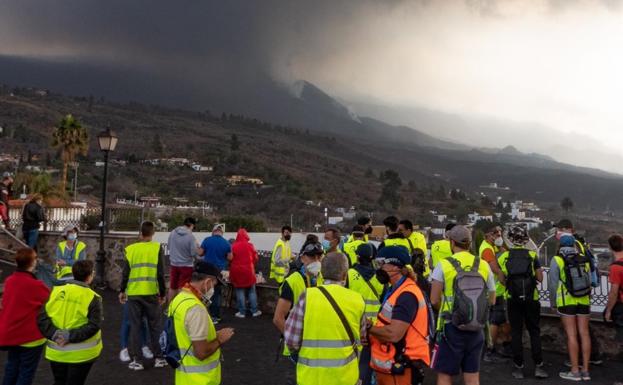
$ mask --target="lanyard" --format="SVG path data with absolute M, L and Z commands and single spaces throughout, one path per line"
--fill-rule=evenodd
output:
M 391 290 L 388 291 L 385 295 L 383 299 L 382 304 L 384 305 L 388 298 L 405 282 L 406 278 L 406 276 L 404 276 L 395 284 L 397 285 L 392 286 Z

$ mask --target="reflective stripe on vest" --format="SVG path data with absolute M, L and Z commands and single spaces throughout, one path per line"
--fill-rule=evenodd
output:
M 148 295 L 155 295 L 159 293 L 157 277 L 157 272 L 160 249 L 160 244 L 157 242 L 139 242 L 129 245 L 125 250 L 126 257 L 130 268 L 130 272 L 126 292 L 127 296 Z
M 408 328 L 402 340 L 404 341 L 404 349 L 403 354 L 412 361 L 420 360 L 429 365 L 430 361 L 428 322 L 428 308 L 423 294 L 421 290 L 414 281 L 409 278 L 389 296 L 383 305 L 377 321 L 375 327 L 383 327 L 391 323 L 393 308 L 401 294 L 407 292 L 413 294 L 416 298 L 418 302 L 418 307 L 415 318 Z M 396 353 L 396 349 L 395 344 L 391 343 L 382 342 L 372 335 L 370 336 L 371 352 L 371 367 L 375 370 L 384 373 L 391 373 L 391 368 L 395 361 Z
M 57 273 L 57 279 L 62 279 L 64 280 L 69 279 L 73 279 L 72 266 L 66 265 L 64 266 L 59 266 Z M 75 261 L 79 260 L 80 255 L 82 251 L 86 249 L 86 244 L 80 241 L 77 241 L 74 246 L 73 251 L 73 260 Z M 61 250 L 61 255 L 64 255 L 67 245 L 67 241 L 63 241 L 58 244 L 60 252 Z
M 347 332 L 335 311 L 327 299 L 318 288 L 310 288 L 306 290 L 302 340 L 297 363 L 297 384 L 302 385 L 354 385 L 359 378 L 358 355 L 354 349 L 359 349 L 360 329 L 361 319 L 364 313 L 365 305 L 363 298 L 355 292 L 338 285 L 325 285 L 327 292 L 331 295 L 342 311 L 355 339 L 355 347 L 351 342 Z
M 89 307 L 94 298 L 100 298 L 95 292 L 88 287 L 73 283 L 66 283 L 68 284 L 54 287 L 45 306 L 45 310 L 56 328 L 66 330 L 75 329 L 86 325 L 89 321 L 88 317 Z M 64 346 L 61 346 L 51 341 L 47 342 L 45 357 L 51 361 L 63 363 L 80 363 L 93 360 L 100 355 L 102 348 L 101 331 L 97 331 L 93 336 L 86 340 L 78 343 L 70 343 Z
M 168 315 L 173 317 L 175 334 L 182 359 L 179 366 L 175 371 L 175 384 L 212 384 L 216 385 L 221 383 L 220 347 L 211 355 L 202 361 L 196 358 L 192 352 L 192 344 L 185 327 L 186 316 L 189 310 L 196 306 L 200 306 L 207 312 L 203 303 L 192 293 L 184 289 L 172 300 L 169 306 Z M 216 339 L 216 330 L 208 314 L 208 334 L 206 339 L 208 342 Z
M 282 283 L 287 273 L 288 266 L 287 265 L 292 259 L 292 253 L 289 241 L 285 241 L 281 239 L 278 239 L 273 248 L 271 256 L 271 265 L 269 278 L 275 279 L 278 283 Z M 280 262 L 275 261 L 276 253 L 279 248 L 281 248 Z M 285 266 L 283 260 L 287 260 Z M 285 259 L 284 256 L 288 256 Z

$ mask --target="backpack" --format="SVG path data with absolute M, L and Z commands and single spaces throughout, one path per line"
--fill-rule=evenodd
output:
M 170 367 L 174 369 L 178 368 L 181 364 L 182 359 L 187 355 L 191 348 L 185 351 L 183 357 L 182 355 L 178 343 L 175 331 L 174 318 L 175 312 L 182 303 L 192 299 L 188 298 L 181 301 L 180 302 L 173 311 L 166 319 L 163 332 L 161 334 L 159 341 L 165 359 Z
M 585 264 L 590 262 L 589 258 L 585 255 L 582 255 L 577 252 L 569 254 L 561 256 L 564 262 L 564 268 L 566 279 L 564 282 L 565 287 L 571 296 L 576 297 L 581 297 L 591 294 L 591 276 L 590 267 L 587 272 Z
M 450 318 L 452 324 L 461 330 L 468 331 L 478 331 L 484 328 L 488 318 L 488 311 L 489 309 L 487 288 L 485 280 L 478 270 L 481 258 L 475 257 L 473 265 L 469 271 L 465 271 L 461 266 L 458 260 L 452 257 L 446 258 L 452 265 L 457 273 L 453 283 L 454 297 L 452 311 Z
M 506 288 L 512 299 L 517 300 L 532 300 L 537 284 L 533 269 L 533 260 L 528 249 L 511 249 L 509 252 L 509 256 L 506 262 L 507 277 L 506 278 Z

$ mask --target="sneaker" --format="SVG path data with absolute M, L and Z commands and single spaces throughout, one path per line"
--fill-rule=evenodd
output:
M 139 362 L 135 361 L 137 360 L 131 360 L 133 361 L 129 363 L 128 367 L 130 370 L 139 371 L 144 370 L 144 366 Z
M 493 350 L 487 350 L 483 358 L 483 361 L 489 363 L 501 363 L 509 361 L 507 360 L 509 359 L 503 357 Z
M 262 312 L 259 310 L 255 311 L 257 312 L 252 313 L 253 318 L 254 317 L 258 317 L 262 315 Z
M 236 312 L 238 313 L 235 313 L 235 317 L 240 318 L 246 318 L 246 315 L 240 312 Z
M 580 372 L 572 373 L 574 372 L 569 371 L 567 372 L 560 372 L 559 374 L 560 378 L 573 381 L 582 381 L 582 376 Z
M 518 379 L 524 379 L 523 366 L 519 366 L 515 365 L 514 366 L 512 373 L 513 378 Z
M 538 365 L 535 365 L 535 378 L 540 379 L 544 379 L 549 377 L 548 373 L 544 370 L 544 364 L 542 363 Z
M 120 351 L 119 356 L 120 361 L 125 362 L 130 362 L 131 360 L 129 353 L 127 348 L 125 348 Z
M 583 381 L 590 381 L 591 379 L 590 374 L 591 373 L 587 372 L 582 371 L 581 373 L 581 377 Z
M 154 367 L 156 368 L 160 368 L 165 367 L 168 365 L 166 360 L 163 358 L 156 358 L 154 363 Z
M 143 346 L 142 349 L 142 353 L 144 358 L 149 359 L 153 359 L 154 357 L 153 353 L 152 352 L 148 346 Z

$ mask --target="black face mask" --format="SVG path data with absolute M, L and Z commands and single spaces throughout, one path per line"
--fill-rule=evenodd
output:
M 284 238 L 287 242 L 288 241 L 291 239 L 291 235 L 287 234 L 289 235 L 285 235 Z
M 384 285 L 389 283 L 390 281 L 390 277 L 388 272 L 384 270 L 380 269 L 378 269 L 377 271 L 376 269 L 375 275 L 377 279 L 379 282 L 380 283 Z

